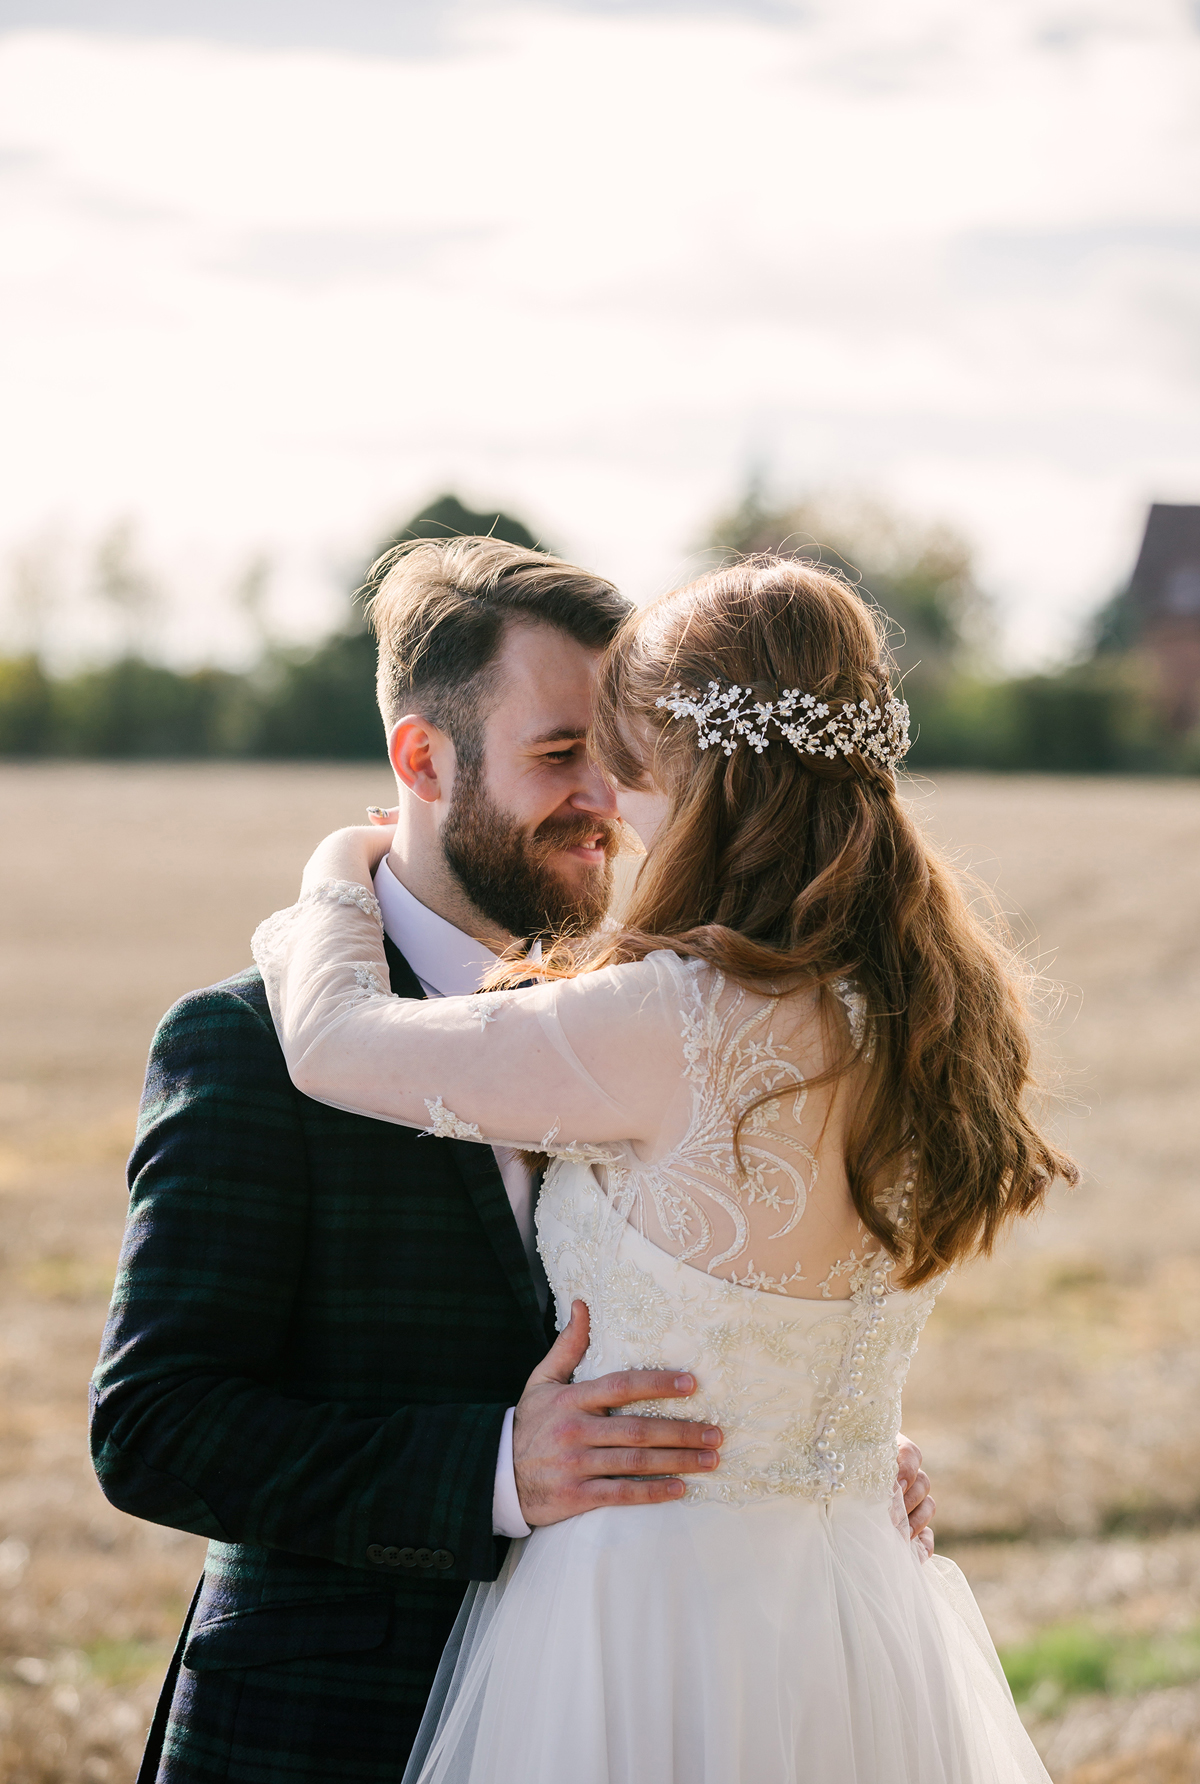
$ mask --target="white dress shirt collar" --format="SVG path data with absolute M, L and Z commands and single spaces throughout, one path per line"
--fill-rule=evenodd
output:
M 386 858 L 375 873 L 374 890 L 380 904 L 385 932 L 407 961 L 428 996 L 472 995 L 495 965 L 498 957 L 488 948 L 460 930 L 420 902 L 393 873 Z

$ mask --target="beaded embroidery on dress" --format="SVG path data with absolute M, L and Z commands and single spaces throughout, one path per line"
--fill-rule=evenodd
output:
M 822 1502 L 845 1490 L 886 1505 L 893 1491 L 902 1384 L 937 1291 L 936 1285 L 910 1294 L 890 1292 L 891 1264 L 875 1255 L 859 1268 L 857 1286 L 847 1301 L 788 1298 L 708 1275 L 664 1253 L 618 1218 L 590 1172 L 557 1164 L 548 1173 L 537 1207 L 539 1246 L 555 1300 L 559 1325 L 565 1325 L 575 1297 L 588 1303 L 592 1342 L 577 1380 L 627 1368 L 667 1368 L 693 1371 L 700 1385 L 686 1416 L 721 1426 L 725 1436 L 719 1470 L 712 1476 L 689 1477 L 687 1498 L 737 1504 L 781 1494 Z M 662 1412 L 659 1402 L 629 1408 L 651 1417 Z

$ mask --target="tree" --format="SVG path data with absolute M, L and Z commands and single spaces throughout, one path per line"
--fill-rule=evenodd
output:
M 357 759 L 377 758 L 381 744 L 380 721 L 375 698 L 375 646 L 364 620 L 362 597 L 372 591 L 371 569 L 392 546 L 409 539 L 484 535 L 536 550 L 535 539 L 521 521 L 501 511 L 477 512 L 467 509 L 453 493 L 438 497 L 380 542 L 363 571 L 344 625 L 314 651 L 275 657 L 275 676 L 267 694 L 258 741 L 259 752 L 269 756 Z
M 161 602 L 161 591 L 155 579 L 139 561 L 136 545 L 136 529 L 131 519 L 117 521 L 97 544 L 92 567 L 92 589 L 97 598 L 110 609 L 123 636 L 123 655 L 132 658 L 144 657 L 147 634 Z
M 243 617 L 259 649 L 264 652 L 272 647 L 272 631 L 266 610 L 267 595 L 273 572 L 271 560 L 264 552 L 252 555 L 235 581 L 232 590 L 233 604 Z
M 62 563 L 64 541 L 58 532 L 51 527 L 13 552 L 9 563 L 8 618 L 17 638 L 18 648 L 40 658 L 45 654 L 55 612 L 62 602 L 64 581 Z
M 183 674 L 129 655 L 104 667 L 88 670 L 55 684 L 53 753 L 100 758 L 190 758 L 241 753 L 249 728 L 246 710 L 249 692 L 244 677 L 212 667 Z
M 393 545 L 408 539 L 462 536 L 487 536 L 528 549 L 544 549 L 521 521 L 503 511 L 479 512 L 470 510 L 452 493 L 446 493 L 429 503 L 385 541 L 380 547 L 376 557 Z
M 428 503 L 405 523 L 388 534 L 378 543 L 363 569 L 356 592 L 355 614 L 360 630 L 363 624 L 360 600 L 373 591 L 372 570 L 397 545 L 414 539 L 443 539 L 455 537 L 490 537 L 527 549 L 544 549 L 520 520 L 502 511 L 474 511 L 466 507 L 454 493 L 445 493 Z
M 775 552 L 842 572 L 889 621 L 889 642 L 909 686 L 917 690 L 943 690 L 969 655 L 981 646 L 987 631 L 987 606 L 973 578 L 971 548 L 961 536 L 945 525 L 921 525 L 904 520 L 880 503 L 853 497 L 820 495 L 780 504 L 767 503 L 759 481 L 753 479 L 737 508 L 715 522 L 706 544 L 725 554 Z
M 54 727 L 54 689 L 37 655 L 29 654 L 16 659 L 0 659 L 0 756 L 37 756 L 46 753 L 52 743 Z

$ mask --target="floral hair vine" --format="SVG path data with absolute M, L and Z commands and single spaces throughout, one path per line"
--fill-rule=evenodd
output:
M 849 755 L 854 751 L 892 770 L 904 757 L 910 745 L 908 703 L 890 697 L 877 706 L 865 698 L 859 702 L 843 702 L 837 712 L 827 703 L 797 689 L 786 690 L 773 701 L 756 701 L 752 689 L 733 686 L 724 689 L 715 681 L 710 681 L 706 697 L 690 694 L 677 682 L 669 695 L 658 697 L 656 707 L 668 709 L 674 718 L 692 717 L 697 725 L 701 750 L 717 745 L 730 757 L 742 736 L 759 755 L 768 747 L 772 727 L 801 754 L 826 756 Z

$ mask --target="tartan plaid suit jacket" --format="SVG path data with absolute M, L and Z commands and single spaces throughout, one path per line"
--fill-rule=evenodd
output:
M 342 1113 L 302 1097 L 289 1082 L 258 973 L 250 970 L 174 1005 L 153 1040 L 130 1175 L 131 1208 L 92 1397 L 92 1458 L 105 1495 L 124 1512 L 210 1538 L 206 1566 L 169 1675 L 140 1776 L 168 1784 L 217 1779 L 262 1784 L 399 1780 L 443 1645 L 469 1580 L 495 1578 L 507 1544 L 492 1535 L 492 1494 L 501 1423 L 553 1335 L 541 1313 L 519 1232 L 491 1149 Z M 421 997 L 412 969 L 388 942 L 393 992 Z

